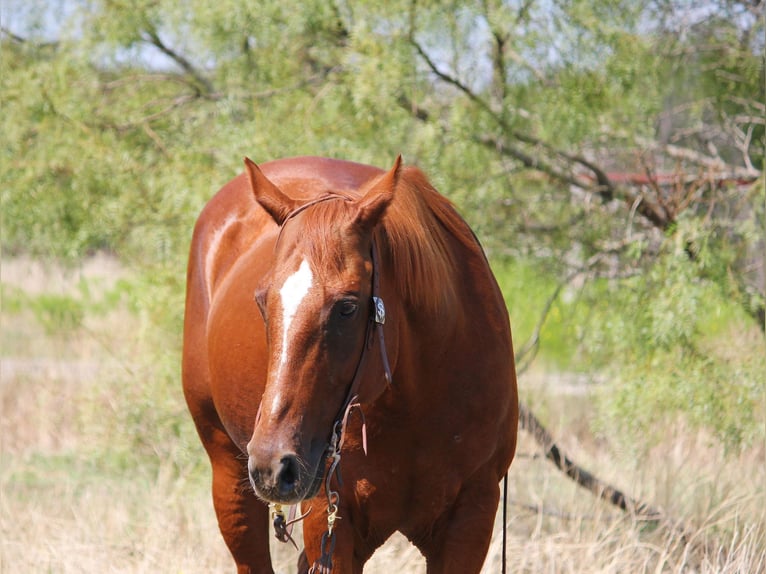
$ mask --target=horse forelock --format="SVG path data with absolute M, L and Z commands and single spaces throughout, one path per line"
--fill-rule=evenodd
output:
M 308 256 L 320 274 L 324 269 L 331 270 L 342 270 L 345 265 L 345 253 L 338 243 L 339 231 L 345 221 L 349 220 L 352 214 L 350 203 L 344 194 L 334 201 L 328 201 L 318 204 L 307 211 L 305 215 L 305 224 L 300 227 L 301 240 L 305 247 Z

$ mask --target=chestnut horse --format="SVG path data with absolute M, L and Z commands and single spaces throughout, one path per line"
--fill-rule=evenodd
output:
M 304 551 L 299 557 L 299 571 L 356 573 L 395 530 L 404 534 L 426 557 L 428 573 L 479 573 L 488 551 L 500 496 L 499 483 L 509 468 L 516 446 L 518 403 L 509 318 L 504 301 L 481 247 L 464 220 L 416 167 L 401 167 L 399 157 L 390 171 L 344 161 L 307 157 L 278 160 L 258 166 L 246 158 L 246 171 L 223 187 L 204 208 L 194 230 L 188 269 L 183 358 L 183 379 L 186 401 L 212 465 L 213 499 L 220 529 L 240 572 L 273 573 L 269 549 L 269 503 L 279 539 L 291 539 L 281 505 L 299 505 L 303 513 Z

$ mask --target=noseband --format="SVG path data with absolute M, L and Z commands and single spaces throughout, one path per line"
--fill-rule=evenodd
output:
M 339 493 L 331 489 L 331 481 L 334 474 L 341 483 L 339 467 L 346 428 L 351 411 L 357 406 L 362 417 L 362 448 L 367 455 L 366 425 L 359 401 L 359 390 L 368 353 L 372 348 L 377 334 L 386 383 L 390 385 L 393 381 L 384 338 L 385 307 L 380 294 L 380 264 L 376 242 L 373 237 L 371 244 L 372 277 L 371 284 L 371 307 L 366 329 L 363 347 L 344 401 L 334 421 L 328 447 L 328 456 L 332 461 L 325 480 L 325 490 L 327 498 L 327 531 L 323 534 L 321 542 L 321 556 L 310 569 L 310 573 L 325 574 L 332 571 L 332 555 L 335 544 L 334 524 L 338 517 Z M 287 520 L 279 504 L 274 504 L 272 510 L 273 524 L 278 541 L 295 543 L 291 537 L 292 525 L 299 520 L 306 516 L 308 512 L 298 518 L 294 517 L 295 507 L 291 507 L 290 516 Z M 350 196 L 331 192 L 301 205 L 288 214 L 283 221 L 278 234 L 274 249 L 276 249 L 287 222 L 314 205 L 330 200 L 354 201 Z

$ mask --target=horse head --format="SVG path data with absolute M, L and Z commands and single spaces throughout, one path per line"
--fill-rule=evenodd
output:
M 255 288 L 255 298 L 264 321 L 268 350 L 267 379 L 252 437 L 247 447 L 250 480 L 257 496 L 270 502 L 293 504 L 316 495 L 324 477 L 329 443 L 335 425 L 348 401 L 353 380 L 382 379 L 382 373 L 360 373 L 370 331 L 370 317 L 373 312 L 374 259 L 372 255 L 374 232 L 392 201 L 399 177 L 401 159 L 397 158 L 393 168 L 374 182 L 359 197 L 332 193 L 304 202 L 285 195 L 250 159 L 245 160 L 246 170 L 255 199 L 279 226 L 272 268 Z

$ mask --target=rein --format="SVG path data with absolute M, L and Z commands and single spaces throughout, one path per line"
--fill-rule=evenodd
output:
M 337 478 L 338 485 L 342 485 L 340 470 L 341 451 L 345 438 L 345 432 L 350 415 L 354 408 L 358 408 L 362 419 L 362 446 L 366 456 L 367 451 L 366 422 L 362 411 L 358 393 L 368 353 L 373 347 L 377 335 L 386 383 L 390 385 L 393 381 L 384 338 L 385 306 L 380 295 L 380 266 L 377 246 L 373 238 L 371 246 L 372 274 L 371 297 L 371 311 L 367 323 L 362 351 L 345 399 L 334 421 L 328 447 L 328 456 L 332 461 L 325 480 L 325 492 L 327 499 L 327 531 L 323 534 L 320 545 L 321 555 L 309 570 L 309 574 L 328 574 L 332 572 L 332 555 L 334 551 L 336 539 L 334 528 L 336 520 L 342 518 L 338 515 L 339 493 L 330 486 L 334 474 Z M 290 542 L 298 548 L 291 535 L 293 525 L 307 516 L 311 509 L 299 517 L 295 517 L 295 506 L 291 507 L 289 515 L 287 519 L 280 504 L 272 504 L 272 519 L 276 538 L 282 542 Z M 339 194 L 327 194 L 303 204 L 288 214 L 283 221 L 275 245 L 275 250 L 287 222 L 310 207 L 328 200 L 352 201 L 351 197 Z
M 507 500 L 508 490 L 508 473 L 506 470 L 503 480 L 503 505 L 502 520 L 503 524 L 502 529 L 503 532 L 501 566 L 501 574 L 506 574 L 507 555 L 507 508 L 508 504 Z

